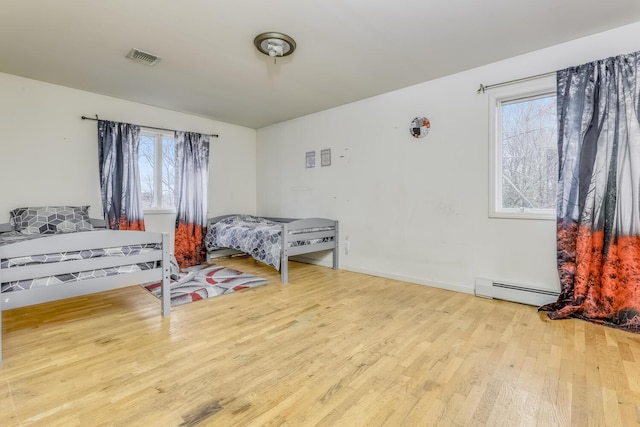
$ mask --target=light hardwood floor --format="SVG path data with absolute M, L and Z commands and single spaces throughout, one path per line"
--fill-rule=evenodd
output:
M 467 426 L 627 426 L 640 425 L 640 336 L 576 320 L 551 321 L 531 307 L 317 266 L 290 263 L 290 285 L 281 285 L 276 271 L 247 259 L 233 258 L 217 263 L 271 279 L 266 286 L 177 307 L 168 319 L 159 317 L 159 302 L 139 286 L 3 313 L 4 364 L 0 369 L 0 426 L 40 425 L 49 426 L 277 426 Z

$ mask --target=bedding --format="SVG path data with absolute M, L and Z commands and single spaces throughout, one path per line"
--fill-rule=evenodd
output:
M 221 248 L 231 248 L 241 251 L 280 271 L 283 248 L 282 238 L 283 228 L 282 223 L 263 218 L 247 215 L 233 215 L 220 220 L 209 226 L 205 239 L 205 247 L 209 253 Z M 289 231 L 287 247 L 294 247 L 334 241 L 334 236 L 309 239 L 302 238 L 296 239 L 296 235 L 304 236 L 304 234 L 333 230 L 333 227 L 310 227 L 312 228 L 298 229 Z
M 19 231 L 23 234 L 43 234 L 47 235 L 52 234 L 82 231 L 90 231 L 94 229 L 91 223 L 88 212 L 89 206 L 46 206 L 42 207 L 28 207 L 18 208 L 10 211 L 10 221 L 13 226 L 15 231 Z
M 239 215 L 226 218 L 209 227 L 205 239 L 205 245 L 208 252 L 220 248 L 232 248 L 246 253 L 258 260 L 278 270 L 280 269 L 281 238 L 282 228 L 279 224 L 265 219 L 244 215 Z

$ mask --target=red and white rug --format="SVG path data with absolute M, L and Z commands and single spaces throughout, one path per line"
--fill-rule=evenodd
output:
M 213 264 L 205 264 L 196 266 L 189 267 L 181 271 L 177 281 L 171 280 L 171 306 L 173 307 L 200 300 L 230 293 L 267 284 L 267 280 L 259 277 L 221 266 Z M 159 283 L 144 285 L 144 288 L 160 299 L 161 293 L 161 284 Z

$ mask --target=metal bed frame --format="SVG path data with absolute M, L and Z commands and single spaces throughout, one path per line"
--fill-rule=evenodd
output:
M 97 230 L 72 233 L 65 233 L 42 238 L 13 243 L 0 247 L 0 259 L 91 249 L 143 244 L 161 244 L 161 249 L 141 254 L 121 257 L 103 257 L 37 265 L 17 266 L 0 269 L 0 283 L 44 277 L 55 275 L 148 262 L 160 262 L 159 267 L 152 269 L 106 277 L 90 278 L 78 281 L 31 289 L 0 293 L 0 364 L 2 364 L 2 311 L 57 300 L 96 293 L 117 288 L 158 281 L 162 282 L 161 315 L 170 316 L 170 247 L 168 233 L 159 233 L 134 231 Z M 91 219 L 93 226 L 104 227 L 104 220 Z M 12 226 L 0 223 L 0 231 L 10 231 Z
M 260 217 L 282 224 L 282 243 L 280 273 L 281 273 L 281 283 L 288 283 L 288 263 L 289 257 L 298 255 L 327 250 L 332 250 L 332 268 L 338 270 L 338 221 L 329 219 L 319 218 L 296 219 L 292 218 Z M 207 253 L 207 259 L 209 260 L 225 256 L 236 254 L 241 252 L 234 249 L 225 248 Z M 290 246 L 291 242 L 323 238 L 325 237 L 333 237 L 333 241 L 301 245 L 297 246 Z M 220 220 L 239 214 L 228 214 L 207 219 L 207 225 L 209 227 Z M 306 231 L 315 228 L 329 228 L 329 230 L 323 231 Z

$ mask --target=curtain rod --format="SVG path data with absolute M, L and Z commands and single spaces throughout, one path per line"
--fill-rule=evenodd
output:
M 483 85 L 482 83 L 477 91 L 477 94 L 484 93 L 488 89 L 499 87 L 525 81 L 533 80 L 551 76 L 556 74 L 556 72 L 550 72 L 536 75 L 508 81 L 489 85 Z
M 173 129 L 163 128 L 150 126 L 138 125 L 142 128 L 152 129 L 156 130 L 169 131 L 174 132 L 177 131 Z M 82 120 L 87 120 L 98 121 L 99 119 L 97 113 L 94 118 L 84 116 L 80 116 Z M 213 137 L 217 138 L 220 136 L 217 134 L 208 134 Z

